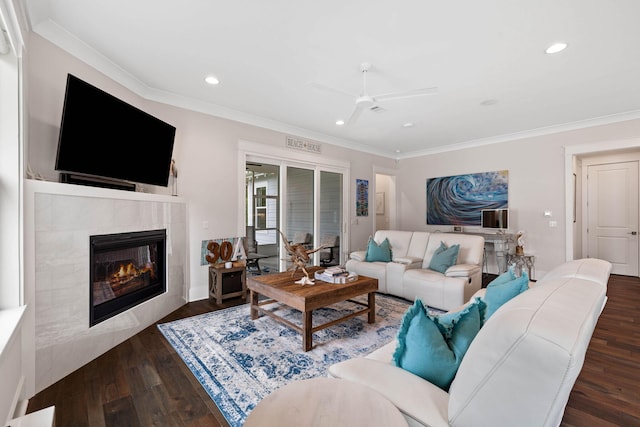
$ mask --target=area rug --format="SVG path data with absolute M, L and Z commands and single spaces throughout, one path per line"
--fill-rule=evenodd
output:
M 327 369 L 331 364 L 354 357 L 363 356 L 394 339 L 404 313 L 411 303 L 398 298 L 377 294 L 376 299 L 376 324 L 368 324 L 366 315 L 358 316 L 317 332 L 313 334 L 313 349 L 307 352 L 302 351 L 302 338 L 299 333 L 267 316 L 251 320 L 247 304 L 158 325 L 159 329 L 205 389 L 232 427 L 241 427 L 247 416 L 257 403 L 276 389 L 292 381 L 327 375 Z M 313 324 L 317 325 L 341 317 L 357 308 L 356 304 L 346 302 L 313 311 Z M 281 308 L 277 313 L 298 325 L 302 324 L 301 312 L 293 309 Z

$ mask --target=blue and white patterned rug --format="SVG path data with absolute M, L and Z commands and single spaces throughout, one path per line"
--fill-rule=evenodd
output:
M 365 355 L 394 339 L 403 315 L 410 305 L 408 301 L 388 296 L 376 294 L 376 324 L 368 324 L 366 315 L 358 316 L 313 334 L 313 349 L 307 352 L 302 352 L 302 338 L 300 334 L 267 316 L 251 321 L 248 305 L 242 305 L 158 325 L 159 329 L 181 357 L 208 393 L 232 427 L 241 427 L 248 414 L 259 401 L 278 388 L 292 381 L 327 375 L 327 369 L 331 364 L 354 357 Z M 313 324 L 317 325 L 345 315 L 358 307 L 353 303 L 345 302 L 313 312 Z M 298 325 L 302 325 L 301 312 L 283 307 L 277 313 Z

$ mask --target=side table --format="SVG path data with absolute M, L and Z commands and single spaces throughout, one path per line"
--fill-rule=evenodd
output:
M 515 265 L 514 273 L 518 276 L 520 276 L 523 268 L 527 267 L 529 279 L 533 279 L 532 270 L 535 270 L 535 256 L 531 255 L 516 255 L 507 253 L 507 266 Z
M 247 289 L 246 284 L 246 268 L 243 266 L 236 266 L 229 268 L 225 268 L 223 264 L 218 265 L 209 265 L 209 298 L 215 298 L 217 304 L 221 304 L 223 299 L 239 296 L 246 298 Z
M 276 390 L 261 401 L 248 415 L 244 427 L 377 427 L 407 427 L 408 423 L 399 410 L 386 398 L 371 388 L 348 380 L 321 377 L 311 379 L 295 381 Z

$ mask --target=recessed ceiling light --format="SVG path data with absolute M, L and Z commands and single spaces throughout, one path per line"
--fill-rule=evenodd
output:
M 334 123 L 336 123 L 336 125 L 341 126 L 345 124 L 344 120 L 338 120 Z
M 408 128 L 414 127 L 414 123 L 410 122 L 407 122 L 403 124 L 403 127 Z
M 213 85 L 215 85 L 219 84 L 219 82 L 218 78 L 212 75 L 210 75 L 205 78 L 206 83 Z
M 399 153 L 402 151 L 398 149 L 397 150 L 396 148 L 395 153 Z
M 559 52 L 563 51 L 568 46 L 567 43 L 562 42 L 558 42 L 549 46 L 545 51 L 545 53 L 550 54 L 558 53 Z

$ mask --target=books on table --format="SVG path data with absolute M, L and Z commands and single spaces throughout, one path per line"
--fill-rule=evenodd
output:
M 348 283 L 354 281 L 358 279 L 358 275 L 355 273 L 350 273 L 345 269 L 336 265 L 335 267 L 329 267 L 324 270 L 317 271 L 314 275 L 315 279 L 335 284 L 341 284 Z

